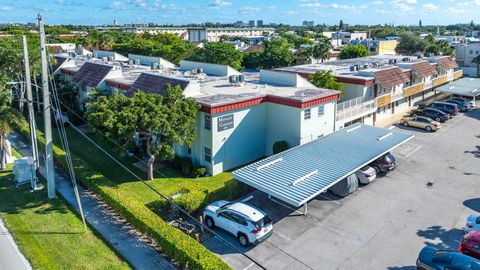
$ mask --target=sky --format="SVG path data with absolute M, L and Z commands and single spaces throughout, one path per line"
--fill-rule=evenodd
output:
M 266 23 L 282 23 L 294 25 L 300 25 L 303 20 L 312 20 L 317 24 L 335 25 L 342 19 L 344 23 L 353 24 L 378 24 L 417 25 L 420 19 L 424 25 L 440 25 L 460 23 L 468 23 L 473 20 L 480 24 L 480 0 L 352 0 L 348 1 L 336 0 L 331 1 L 323 0 L 122 0 L 0 0 L 0 23 L 9 23 L 13 22 L 26 23 L 35 21 L 37 13 L 43 13 L 46 24 L 84 24 L 93 25 L 112 24 L 115 19 L 121 24 L 134 23 L 182 24 L 208 22 L 232 23 L 236 21 L 262 20 Z

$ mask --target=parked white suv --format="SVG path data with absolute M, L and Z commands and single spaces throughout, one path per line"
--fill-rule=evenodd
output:
M 241 246 L 245 247 L 251 244 L 256 244 L 262 242 L 272 234 L 273 230 L 272 220 L 268 216 L 266 213 L 252 206 L 239 202 L 232 203 L 232 202 L 223 200 L 212 203 L 204 209 L 203 216 L 207 226 L 212 229 L 218 227 L 236 236 Z

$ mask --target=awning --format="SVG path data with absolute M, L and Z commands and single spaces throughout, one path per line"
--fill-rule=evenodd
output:
M 440 87 L 435 90 L 437 91 L 452 94 L 471 97 L 475 97 L 479 95 L 480 95 L 480 79 L 476 78 L 463 78 Z
M 233 172 L 234 177 L 238 180 L 284 202 L 297 207 L 303 205 L 341 180 L 355 172 L 367 164 L 414 137 L 413 135 L 408 135 L 390 130 L 362 124 L 356 124 L 306 144 L 298 146 L 244 167 Z

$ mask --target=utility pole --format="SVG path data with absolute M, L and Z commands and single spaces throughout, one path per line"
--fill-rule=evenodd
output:
M 43 101 L 43 112 L 45 128 L 44 132 L 45 138 L 45 164 L 46 166 L 47 178 L 48 196 L 50 199 L 55 198 L 56 194 L 55 187 L 54 168 L 53 163 L 52 138 L 51 115 L 50 95 L 49 90 L 47 58 L 46 39 L 42 14 L 38 14 L 39 31 L 40 35 L 41 55 L 42 79 Z
M 30 133 L 30 137 L 32 149 L 32 153 L 35 164 L 35 169 L 39 168 L 39 163 L 37 143 L 36 134 L 36 125 L 34 115 L 33 99 L 32 92 L 31 82 L 30 69 L 29 61 L 28 48 L 27 39 L 25 35 L 22 35 L 22 41 L 23 47 L 25 80 L 27 97 L 27 106 L 29 115 Z

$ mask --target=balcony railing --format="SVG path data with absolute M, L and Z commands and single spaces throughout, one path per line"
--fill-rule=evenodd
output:
M 336 120 L 350 121 L 368 114 L 373 112 L 377 109 L 376 105 L 376 101 L 375 99 L 364 101 L 362 97 L 357 98 L 340 103 L 337 104 Z
M 387 105 L 391 103 L 392 101 L 392 96 L 391 92 L 389 92 L 387 93 L 377 97 L 376 100 L 376 106 L 378 107 L 382 107 Z
M 403 98 L 404 98 L 404 91 L 395 91 L 397 92 L 392 92 L 391 99 L 392 102 L 398 101 L 399 100 Z
M 458 79 L 462 77 L 463 77 L 463 70 L 458 70 L 454 72 L 454 79 Z
M 424 83 L 420 83 L 404 88 L 404 91 L 403 96 L 406 97 L 412 96 L 425 90 Z
M 436 87 L 440 85 L 444 84 L 448 82 L 448 78 L 445 74 L 444 76 L 438 77 L 432 80 L 432 87 Z

